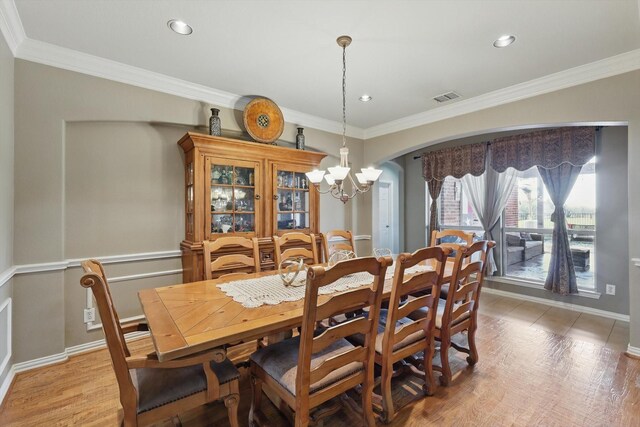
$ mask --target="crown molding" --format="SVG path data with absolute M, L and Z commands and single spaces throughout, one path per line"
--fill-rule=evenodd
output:
M 204 102 L 218 106 L 233 109 L 243 109 L 251 99 L 247 97 L 219 90 L 129 65 L 29 38 L 24 38 L 17 48 L 16 57 L 25 60 L 131 85 L 193 100 Z M 325 119 L 287 108 L 281 107 L 285 121 L 300 126 L 313 128 L 333 133 L 342 133 L 342 124 L 331 120 Z M 363 139 L 364 130 L 356 127 L 347 127 L 347 136 Z
M 23 43 L 26 38 L 25 32 L 15 4 L 13 0 L 0 0 L 0 29 L 14 57 L 15 57 L 19 46 Z
M 454 103 L 421 113 L 409 116 L 366 129 L 364 137 L 365 140 L 431 123 L 480 110 L 505 104 L 609 77 L 640 69 L 640 49 L 631 51 L 594 62 L 562 71 L 522 83 Z
M 14 0 L 0 0 L 0 28 L 13 54 L 17 58 L 169 94 L 232 109 L 242 109 L 249 102 L 249 98 L 114 61 L 26 37 Z M 365 140 L 465 114 L 540 95 L 635 70 L 640 68 L 640 48 L 625 53 L 494 91 L 365 129 L 351 126 L 347 127 L 347 136 Z M 286 122 L 300 126 L 312 128 L 336 134 L 342 134 L 342 123 L 287 108 L 281 107 Z

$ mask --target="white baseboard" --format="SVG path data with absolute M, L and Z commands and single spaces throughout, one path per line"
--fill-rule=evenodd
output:
M 74 346 L 66 348 L 66 355 L 71 356 L 76 355 L 96 349 L 102 348 L 106 348 L 106 343 L 105 339 L 101 339 L 87 343 Z M 149 331 L 138 331 L 136 332 L 132 332 L 126 335 L 126 340 L 129 341 L 149 336 Z
M 94 341 L 66 348 L 64 352 L 31 360 L 14 364 L 10 367 L 9 372 L 5 379 L 0 386 L 0 405 L 3 402 L 16 374 L 30 370 L 43 367 L 62 362 L 67 361 L 69 357 L 97 349 L 106 347 L 106 343 L 105 339 L 101 339 Z M 149 336 L 149 332 L 145 331 L 140 331 L 126 334 L 127 341 L 135 340 L 142 337 Z
M 627 349 L 626 353 L 631 356 L 636 358 L 640 358 L 640 347 L 636 347 L 632 346 L 629 344 L 627 348 Z
M 9 369 L 8 373 L 4 380 L 0 386 L 0 404 L 4 403 L 4 399 L 8 392 L 15 377 L 15 373 L 16 373 L 13 366 L 12 365 Z
M 43 357 L 19 363 L 15 363 L 12 368 L 16 373 L 27 371 L 33 369 L 58 363 L 68 360 L 68 356 L 65 350 L 64 352 Z
M 630 316 L 580 305 L 531 296 L 521 294 L 512 292 L 495 289 L 484 286 L 483 285 L 482 292 L 503 296 L 515 299 L 524 300 L 561 308 L 584 313 L 596 315 L 616 320 L 628 322 L 630 321 Z

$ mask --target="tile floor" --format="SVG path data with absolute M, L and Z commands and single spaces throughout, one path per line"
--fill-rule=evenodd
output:
M 629 340 L 629 323 L 625 322 L 557 307 L 495 295 L 485 291 L 482 294 L 478 312 L 487 315 L 507 319 L 535 329 L 547 331 L 579 340 L 601 345 L 614 350 L 622 352 L 626 351 Z

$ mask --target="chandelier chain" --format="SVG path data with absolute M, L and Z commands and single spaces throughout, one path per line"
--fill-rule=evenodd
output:
M 343 48 L 343 58 L 342 81 L 342 90 L 343 124 L 343 133 L 342 137 L 343 143 L 343 147 L 347 146 L 346 145 L 346 87 L 346 44 L 342 46 Z
M 349 151 L 346 145 L 346 132 L 347 128 L 346 113 L 346 47 L 350 45 L 352 38 L 346 35 L 342 35 L 336 39 L 339 46 L 343 48 L 342 57 L 342 123 L 343 127 L 342 138 L 342 147 L 340 150 L 340 162 L 337 166 L 329 168 L 329 174 L 325 175 L 325 170 L 315 170 L 306 174 L 309 179 L 320 194 L 329 194 L 333 197 L 340 200 L 345 203 L 359 194 L 365 193 L 369 191 L 382 172 L 383 171 L 371 167 L 361 169 L 362 173 L 355 173 L 358 182 L 355 181 L 351 173 L 348 158 Z M 326 190 L 321 190 L 320 185 L 323 179 L 323 175 L 330 187 Z M 351 187 L 351 191 L 346 188 L 349 183 Z

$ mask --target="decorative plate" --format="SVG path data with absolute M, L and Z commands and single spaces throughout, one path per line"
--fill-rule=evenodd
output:
M 266 98 L 254 98 L 245 108 L 243 114 L 243 119 L 246 130 L 253 139 L 259 142 L 266 143 L 270 143 L 277 140 L 282 134 L 284 127 L 284 120 L 282 112 L 274 102 Z

